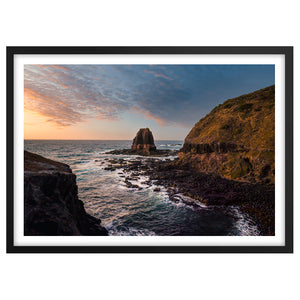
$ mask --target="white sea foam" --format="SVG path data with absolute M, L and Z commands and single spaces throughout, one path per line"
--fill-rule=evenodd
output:
M 163 147 L 179 147 L 183 145 L 181 144 L 161 144 L 158 146 Z
M 107 229 L 110 236 L 154 236 L 156 235 L 155 232 L 147 229 L 139 229 L 131 227 L 122 226 L 121 228 L 117 228 L 111 224 L 105 224 L 105 226 Z
M 253 220 L 251 220 L 250 216 L 244 213 L 242 213 L 238 207 L 230 207 L 231 210 L 233 214 L 237 217 L 237 221 L 235 223 L 235 227 L 238 232 L 239 233 L 235 235 L 244 236 L 257 236 L 261 233 L 260 232 L 258 228 L 255 224 Z M 228 234 L 231 235 L 233 234 Z

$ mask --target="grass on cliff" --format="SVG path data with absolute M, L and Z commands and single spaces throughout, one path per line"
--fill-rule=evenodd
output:
M 179 163 L 184 164 L 189 163 L 191 167 L 201 171 L 206 171 L 215 172 L 227 178 L 239 180 L 254 181 L 260 181 L 262 180 L 274 183 L 275 181 L 275 85 L 256 91 L 252 93 L 228 100 L 216 107 L 196 124 L 185 139 L 185 144 L 191 144 L 190 152 L 180 156 Z M 214 161 L 213 156 L 202 157 L 192 154 L 197 152 L 197 145 L 202 143 L 232 143 L 236 144 L 238 151 L 229 152 L 223 155 L 222 159 L 216 158 Z
M 232 142 L 243 146 L 248 149 L 270 150 L 274 150 L 275 144 L 275 85 L 232 99 L 228 100 L 216 107 L 207 115 L 198 122 L 190 132 L 186 138 L 186 142 L 194 144 L 202 143 L 223 142 Z

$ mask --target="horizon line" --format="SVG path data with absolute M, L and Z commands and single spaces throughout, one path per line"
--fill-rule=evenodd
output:
M 133 139 L 24 139 L 24 141 L 33 140 L 56 141 L 89 141 L 133 141 Z M 155 141 L 180 141 L 183 139 L 157 139 Z

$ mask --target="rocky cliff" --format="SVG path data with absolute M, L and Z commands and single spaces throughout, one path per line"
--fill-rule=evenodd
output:
M 136 135 L 133 141 L 133 143 L 131 149 L 132 151 L 136 151 L 138 153 L 146 155 L 148 154 L 149 155 L 151 151 L 155 151 L 156 149 L 156 147 L 154 143 L 154 139 L 152 133 L 149 129 L 150 128 L 141 128 Z
M 183 166 L 201 171 L 215 172 L 224 177 L 231 179 L 255 182 L 259 182 L 274 183 L 275 177 L 275 85 L 232 99 L 226 101 L 215 108 L 195 125 L 186 138 L 182 149 L 179 155 L 178 165 Z
M 78 189 L 76 183 L 76 176 L 72 172 L 68 165 L 47 159 L 41 156 L 25 151 L 24 154 L 24 235 L 107 235 L 106 229 L 100 225 L 100 220 L 91 216 L 86 213 L 82 202 L 78 198 Z

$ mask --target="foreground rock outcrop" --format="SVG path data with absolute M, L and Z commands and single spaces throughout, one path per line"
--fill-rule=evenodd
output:
M 275 86 L 273 85 L 264 89 L 226 101 L 215 108 L 195 125 L 186 138 L 183 146 L 179 155 L 178 165 L 185 166 L 200 171 L 211 172 L 216 173 L 226 178 L 251 182 L 271 183 L 275 183 Z
M 156 149 L 156 145 L 155 147 L 153 135 L 149 128 L 141 128 L 136 135 L 133 141 L 133 143 L 131 147 L 131 150 L 141 154 L 148 155 L 149 155 L 151 151 L 155 151 Z
M 68 165 L 47 159 L 39 155 L 24 151 L 24 235 L 108 235 L 107 230 L 100 225 L 100 220 L 87 214 L 84 208 L 82 201 L 78 199 L 78 188 L 76 184 L 76 176 L 72 172 Z

